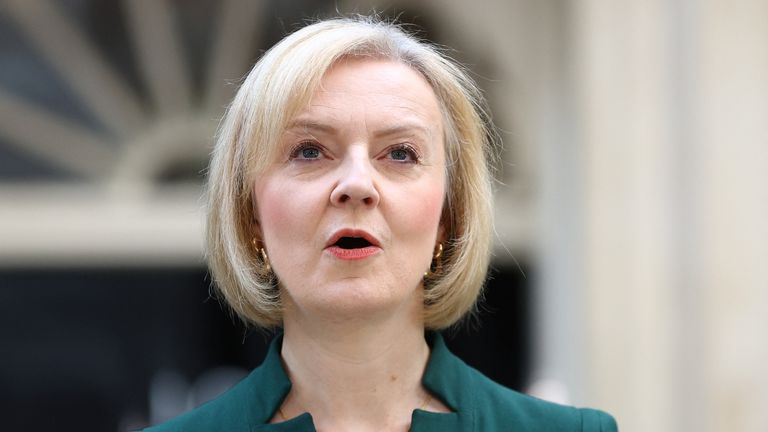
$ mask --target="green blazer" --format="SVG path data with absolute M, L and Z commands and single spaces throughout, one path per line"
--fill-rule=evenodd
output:
M 617 432 L 617 424 L 611 416 L 598 410 L 573 408 L 544 401 L 510 390 L 494 382 L 466 364 L 450 352 L 439 333 L 431 337 L 431 353 L 422 382 L 425 387 L 452 409 L 452 413 L 436 413 L 415 409 L 412 415 L 411 432 L 440 432 L 463 431 L 489 432 L 497 431 L 532 432 Z M 217 398 L 185 414 L 160 425 L 148 428 L 145 432 L 168 432 L 172 431 L 195 432 L 212 431 L 237 432 L 315 432 L 311 414 L 305 413 L 282 423 L 268 424 L 292 386 L 279 358 L 282 338 L 278 336 L 272 343 L 264 362 L 242 381 Z

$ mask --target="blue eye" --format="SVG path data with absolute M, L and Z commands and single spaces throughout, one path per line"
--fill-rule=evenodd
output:
M 317 145 L 310 142 L 304 142 L 299 144 L 295 147 L 291 153 L 290 158 L 291 160 L 295 159 L 302 160 L 313 160 L 320 159 L 323 155 L 322 151 Z
M 401 145 L 396 147 L 389 150 L 388 156 L 391 160 L 399 162 L 405 162 L 409 163 L 418 162 L 419 157 L 414 149 L 407 145 Z
M 319 149 L 312 147 L 306 147 L 302 149 L 301 150 L 301 154 L 302 158 L 309 159 L 315 159 L 319 157 L 320 153 Z
M 404 161 L 410 156 L 406 150 L 402 149 L 397 149 L 392 151 L 391 152 L 390 154 L 393 160 Z

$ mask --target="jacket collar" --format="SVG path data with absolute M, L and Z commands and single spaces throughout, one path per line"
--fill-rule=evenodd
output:
M 426 338 L 431 347 L 430 357 L 422 381 L 423 385 L 450 408 L 454 411 L 450 413 L 435 413 L 417 409 L 412 412 L 411 432 L 423 432 L 436 430 L 448 432 L 455 431 L 470 431 L 474 422 L 474 400 L 472 393 L 470 370 L 464 363 L 449 351 L 440 333 L 429 333 Z M 248 397 L 250 431 L 255 432 L 310 432 L 316 430 L 310 414 L 306 413 L 284 422 L 272 424 L 268 423 L 290 390 L 291 384 L 283 366 L 280 354 L 282 343 L 282 334 L 278 334 L 272 342 L 264 362 L 246 378 L 246 387 L 249 391 Z

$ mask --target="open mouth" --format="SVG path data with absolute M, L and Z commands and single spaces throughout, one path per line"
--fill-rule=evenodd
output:
M 360 237 L 345 237 L 340 238 L 334 245 L 339 247 L 343 249 L 358 249 L 367 247 L 372 245 L 372 243 L 364 238 Z
M 326 251 L 337 259 L 346 260 L 362 260 L 375 255 L 381 252 L 381 247 L 376 237 L 363 230 L 343 229 L 334 234 L 330 239 L 326 247 Z

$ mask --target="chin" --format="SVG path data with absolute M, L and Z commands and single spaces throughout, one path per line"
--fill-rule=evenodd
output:
M 393 287 L 389 284 L 373 283 L 365 278 L 353 278 L 322 285 L 313 293 L 312 298 L 301 299 L 294 297 L 293 301 L 303 309 L 314 311 L 317 315 L 340 320 L 363 318 L 369 320 L 379 316 L 385 317 L 393 315 L 401 315 L 408 309 L 408 305 L 418 304 L 419 309 L 423 303 L 419 289 L 406 290 L 401 286 Z

